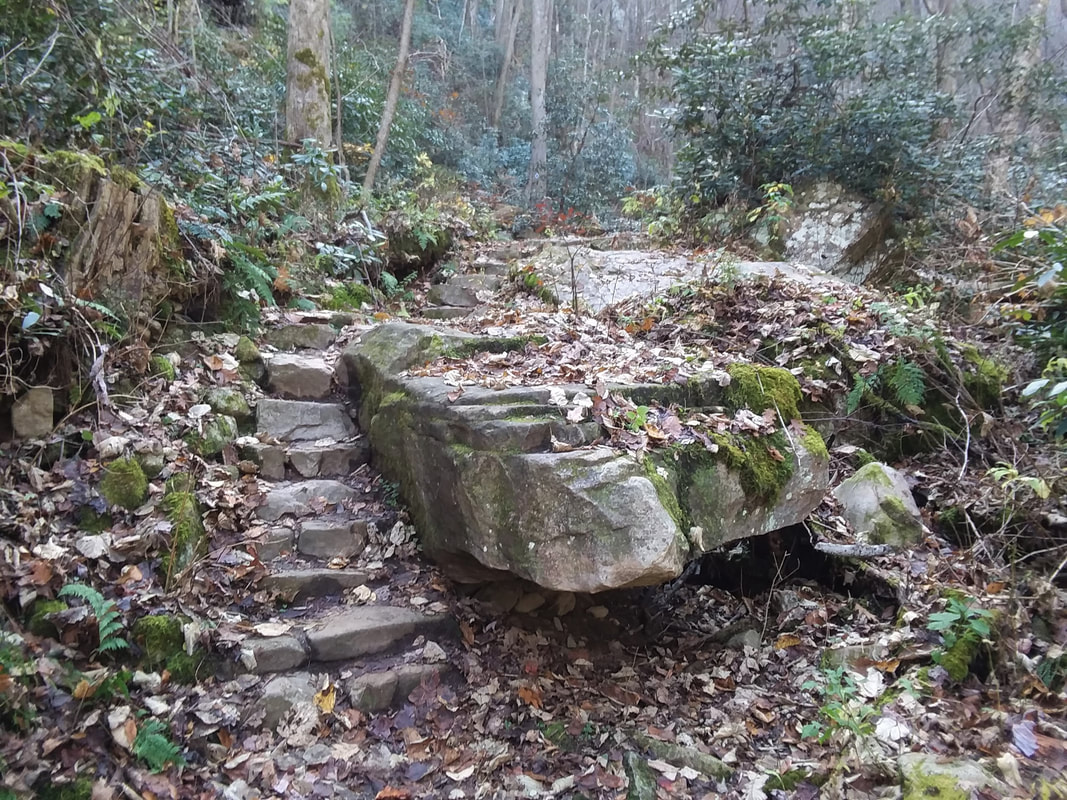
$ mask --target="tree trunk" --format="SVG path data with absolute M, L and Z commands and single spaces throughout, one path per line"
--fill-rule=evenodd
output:
M 390 127 L 397 107 L 403 75 L 406 70 L 415 0 L 405 0 L 404 12 L 397 61 L 392 74 L 384 108 L 378 131 L 374 150 L 362 188 L 362 200 L 365 205 L 369 200 L 377 172 L 386 147 Z
M 330 150 L 332 143 L 330 89 L 329 85 L 330 61 L 329 0 L 291 0 L 289 17 L 287 63 L 286 136 L 290 143 L 297 145 L 310 138 L 321 149 Z
M 1034 0 L 1028 14 L 1031 27 L 1028 38 L 1018 45 L 1019 49 L 1005 91 L 1007 98 L 1002 116 L 995 127 L 995 131 L 1000 140 L 988 163 L 987 170 L 988 190 L 992 198 L 1010 196 L 1010 169 L 1013 152 L 1028 123 L 1025 110 L 1029 96 L 1029 80 L 1033 71 L 1040 61 L 1049 0 Z
M 494 103 L 491 124 L 493 128 L 498 130 L 504 104 L 509 68 L 514 55 L 515 40 L 522 11 L 522 0 L 515 0 L 510 9 L 511 17 L 508 27 L 504 54 L 494 96 Z
M 547 73 L 550 39 L 549 23 L 551 12 L 551 0 L 533 0 L 531 20 L 531 111 L 532 132 L 531 151 L 527 189 L 527 199 L 533 205 L 543 200 L 547 191 L 547 132 L 546 95 Z

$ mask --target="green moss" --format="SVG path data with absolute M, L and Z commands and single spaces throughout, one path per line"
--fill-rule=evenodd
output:
M 1008 382 L 1010 375 L 1009 368 L 980 354 L 977 348 L 972 345 L 965 345 L 961 352 L 965 365 L 963 372 L 963 383 L 969 394 L 981 408 L 992 410 L 1000 407 L 1004 384 Z
M 660 502 L 670 515 L 680 530 L 684 533 L 688 532 L 691 526 L 688 515 L 684 513 L 674 489 L 663 474 L 661 474 L 660 469 L 667 470 L 656 463 L 654 459 L 645 456 L 642 461 L 647 477 L 655 489 Z
M 109 172 L 109 176 L 112 181 L 126 189 L 132 191 L 139 189 L 143 184 L 136 172 L 122 166 L 113 166 Z
M 170 495 L 176 493 L 190 493 L 195 491 L 197 484 L 195 476 L 190 473 L 180 473 L 172 476 L 165 482 L 165 495 Z
M 68 606 L 65 602 L 58 600 L 39 599 L 32 604 L 27 622 L 27 627 L 33 634 L 43 637 L 54 637 L 59 635 L 55 625 L 47 618 L 49 614 L 67 610 Z
M 855 453 L 856 460 L 860 468 L 864 467 L 877 461 L 876 457 L 864 449 L 860 448 Z
M 938 656 L 937 661 L 946 671 L 951 679 L 956 682 L 963 682 L 970 673 L 971 667 L 982 647 L 982 636 L 971 628 L 967 628 L 951 647 L 945 650 Z
M 91 778 L 85 777 L 78 778 L 68 783 L 53 783 L 49 777 L 43 777 L 34 787 L 35 797 L 39 800 L 90 800 L 93 796 L 93 782 Z
M 445 349 L 439 354 L 444 357 L 462 360 L 483 352 L 498 354 L 522 350 L 530 343 L 539 345 L 547 342 L 547 338 L 540 335 L 484 338 L 463 341 L 450 348 Z
M 962 789 L 953 775 L 945 773 L 937 774 L 928 773 L 922 770 L 914 770 L 906 776 L 902 800 L 969 800 L 971 793 Z
M 101 177 L 107 177 L 107 169 L 102 159 L 98 156 L 77 151 L 58 150 L 38 156 L 40 163 L 59 177 L 77 182 L 87 173 L 95 174 Z
M 163 355 L 157 355 L 153 357 L 151 362 L 153 373 L 162 377 L 169 383 L 174 381 L 177 376 L 176 369 L 173 363 Z
M 241 336 L 234 350 L 234 357 L 237 361 L 242 363 L 257 362 L 261 360 L 261 355 L 259 350 L 249 337 L 245 336 Z
M 182 631 L 183 620 L 176 616 L 166 615 L 150 615 L 141 618 L 135 622 L 131 630 L 134 641 L 142 651 L 142 665 L 152 670 L 161 666 L 174 654 L 181 651 L 184 645 L 184 637 Z
M 207 538 L 201 515 L 201 511 L 195 493 L 183 491 L 175 491 L 164 496 L 163 507 L 172 526 L 170 550 L 165 564 L 166 584 L 171 585 L 173 579 L 207 551 Z
M 79 509 L 78 514 L 77 527 L 79 531 L 87 533 L 101 533 L 110 529 L 113 522 L 111 515 L 107 513 L 97 511 L 89 505 L 85 505 Z
M 252 413 L 247 400 L 242 392 L 229 387 L 213 387 L 205 393 L 204 402 L 211 406 L 212 410 L 219 414 L 229 416 L 239 421 L 249 419 Z
M 774 408 L 786 422 L 800 418 L 799 405 L 802 399 L 800 387 L 795 377 L 786 369 L 746 364 L 734 364 L 727 370 L 732 380 L 725 390 L 726 404 L 735 410 L 746 408 L 759 415 L 768 408 Z
M 898 497 L 884 497 L 881 502 L 879 508 L 883 513 L 875 518 L 873 526 L 868 533 L 868 539 L 873 544 L 889 544 L 898 545 L 906 543 L 912 540 L 914 534 L 921 535 L 921 527 Z
M 101 494 L 111 506 L 117 506 L 132 510 L 141 506 L 148 497 L 148 481 L 141 466 L 135 461 L 124 458 L 109 465 L 99 487 Z
M 373 293 L 370 288 L 363 284 L 357 283 L 350 283 L 338 288 L 333 289 L 323 305 L 326 309 L 339 311 L 360 309 L 363 304 L 374 305 L 375 301 Z
M 378 404 L 379 409 L 388 405 L 394 405 L 403 402 L 407 396 L 405 392 L 399 391 L 387 394 L 383 396 Z
M 829 460 L 829 454 L 822 436 L 811 426 L 805 425 L 803 434 L 801 437 L 801 443 L 811 455 L 821 460 Z
M 162 260 L 168 271 L 172 277 L 180 280 L 186 277 L 185 261 L 182 257 L 181 237 L 176 218 L 170 205 L 164 200 L 160 198 L 159 207 L 159 247 Z
M 233 417 L 225 415 L 219 415 L 212 419 L 204 422 L 200 431 L 193 431 L 186 435 L 184 441 L 194 452 L 203 457 L 213 456 L 221 453 L 224 448 L 235 441 L 238 435 L 238 426 L 236 421 Z
M 134 625 L 132 631 L 134 641 L 142 651 L 142 666 L 148 670 L 166 669 L 170 674 L 171 680 L 184 684 L 195 683 L 198 673 L 206 662 L 205 654 L 198 650 L 191 655 L 185 651 L 182 625 L 189 620 L 179 617 L 164 615 L 149 615 L 138 620 Z

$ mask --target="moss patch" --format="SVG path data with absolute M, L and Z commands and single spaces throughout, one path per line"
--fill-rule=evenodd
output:
M 148 481 L 142 468 L 136 461 L 125 459 L 110 464 L 100 485 L 100 492 L 110 505 L 117 506 L 131 510 L 136 509 L 144 503 L 148 494 Z
M 220 415 L 204 423 L 201 432 L 194 431 L 186 435 L 185 442 L 191 449 L 199 455 L 205 457 L 217 455 L 229 444 L 235 441 L 238 435 L 238 426 L 236 421 L 232 416 Z
M 27 627 L 33 634 L 43 637 L 54 637 L 59 635 L 55 625 L 47 618 L 49 614 L 67 610 L 68 606 L 65 602 L 58 600 L 37 599 L 31 606 L 27 623 Z
M 800 418 L 799 407 L 802 397 L 800 387 L 795 377 L 785 369 L 747 364 L 734 364 L 727 370 L 731 378 L 731 383 L 725 388 L 725 395 L 728 406 L 735 410 L 745 408 L 759 414 L 769 408 L 774 408 L 786 422 Z
M 374 305 L 375 301 L 373 293 L 369 287 L 359 283 L 350 283 L 332 290 L 323 304 L 326 309 L 339 311 L 360 309 L 363 304 Z
M 482 338 L 471 340 L 466 340 L 443 351 L 440 356 L 462 360 L 483 352 L 498 354 L 523 350 L 527 344 L 545 344 L 548 338 L 538 335 L 503 337 L 491 338 Z
M 811 426 L 805 425 L 803 434 L 801 437 L 801 443 L 810 454 L 821 460 L 829 460 L 829 454 L 825 442 L 820 434 Z
M 151 362 L 153 373 L 164 378 L 168 383 L 173 381 L 177 378 L 176 368 L 172 362 L 164 355 L 157 355 L 153 357 Z
M 234 350 L 234 358 L 239 362 L 243 363 L 256 362 L 261 360 L 261 354 L 257 347 L 248 336 L 241 336 Z
M 133 627 L 132 632 L 134 641 L 142 651 L 142 667 L 151 671 L 163 669 L 170 673 L 171 680 L 184 684 L 190 684 L 196 681 L 198 673 L 207 661 L 203 652 L 197 650 L 191 655 L 185 651 L 182 627 L 187 620 L 180 617 L 164 615 L 149 615 L 138 620 Z
M 684 535 L 691 526 L 688 515 L 684 513 L 675 491 L 664 475 L 660 473 L 660 469 L 665 469 L 656 463 L 654 459 L 647 456 L 642 459 L 646 474 L 656 491 L 660 501 Z
M 44 777 L 34 787 L 35 797 L 39 800 L 91 800 L 93 793 L 93 781 L 88 777 L 78 778 L 72 782 L 60 784 L 52 783 L 49 777 Z
M 965 345 L 961 352 L 965 365 L 962 376 L 964 386 L 975 401 L 981 408 L 992 410 L 999 408 L 1004 385 L 1010 379 L 1010 372 L 1007 367 L 980 354 L 977 348 L 971 345 Z
M 172 526 L 170 551 L 165 560 L 164 569 L 166 576 L 166 585 L 170 586 L 174 578 L 183 571 L 199 557 L 206 553 L 207 539 L 198 502 L 193 491 L 178 490 L 168 492 L 163 499 L 163 507 Z

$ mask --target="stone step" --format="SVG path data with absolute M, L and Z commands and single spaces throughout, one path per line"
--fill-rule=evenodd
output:
M 357 429 L 344 404 L 265 398 L 257 403 L 257 432 L 284 441 L 293 442 L 326 439 L 342 440 L 353 436 L 357 433 Z
M 459 673 L 446 662 L 426 663 L 400 663 L 392 667 L 367 671 L 348 680 L 345 688 L 352 707 L 365 713 L 375 713 L 400 705 L 424 682 L 428 685 L 445 683 L 456 679 Z
M 299 349 L 325 350 L 337 339 L 337 331 L 328 324 L 316 324 L 290 324 L 267 330 L 264 335 L 265 341 L 280 350 L 288 351 Z
M 323 399 L 331 394 L 333 371 L 322 357 L 300 354 L 278 353 L 272 355 L 267 362 L 267 390 L 283 397 L 299 399 Z
M 510 268 L 506 260 L 503 260 L 486 255 L 479 255 L 472 263 L 472 268 L 485 274 L 505 277 L 510 274 Z
M 503 278 L 496 275 L 471 274 L 469 275 L 457 275 L 450 279 L 447 283 L 433 286 L 427 293 L 427 302 L 436 306 L 465 307 L 470 308 L 479 305 L 478 292 L 495 292 L 503 284 Z
M 290 466 L 298 477 L 311 478 L 344 477 L 351 474 L 360 466 L 369 462 L 370 456 L 369 444 L 364 437 L 351 442 L 334 442 L 327 440 L 320 442 L 300 443 L 289 446 L 267 444 L 250 437 L 238 442 L 239 457 L 252 461 L 259 467 L 258 475 L 266 480 L 281 481 L 286 478 L 286 468 Z
M 367 583 L 369 576 L 360 570 L 348 569 L 304 568 L 276 570 L 265 576 L 259 581 L 259 586 L 266 591 L 300 599 L 341 595 L 347 589 L 355 588 Z
M 251 543 L 258 558 L 265 563 L 287 554 L 292 554 L 329 561 L 335 558 L 348 559 L 355 557 L 365 549 L 368 537 L 369 523 L 366 519 L 354 519 L 342 515 L 317 516 L 301 523 L 298 530 L 288 527 L 273 527 Z
M 458 634 L 455 619 L 448 613 L 427 613 L 397 606 L 370 605 L 339 608 L 323 616 L 294 626 L 289 633 L 271 637 L 254 636 L 246 639 L 242 646 L 241 664 L 247 671 L 259 674 L 292 670 L 313 662 L 333 662 L 353 660 L 410 646 L 419 637 L 451 638 Z
M 322 513 L 324 505 L 338 505 L 355 500 L 360 493 L 336 480 L 314 479 L 295 483 L 274 486 L 268 491 L 264 502 L 256 511 L 258 518 L 272 522 L 286 515 L 301 517 Z
M 453 306 L 429 306 L 421 310 L 421 316 L 428 319 L 443 320 L 459 319 L 468 316 L 472 311 L 471 307 Z
M 352 707 L 366 714 L 381 712 L 403 704 L 423 683 L 433 686 L 458 680 L 458 672 L 444 661 L 428 662 L 422 660 L 427 646 L 407 654 L 389 664 L 375 665 L 363 672 L 342 682 L 338 688 L 341 702 L 346 698 Z M 263 712 L 263 727 L 274 730 L 294 707 L 303 704 L 311 705 L 320 686 L 315 685 L 310 672 L 302 670 L 284 674 L 278 674 L 265 682 L 261 696 L 253 708 Z

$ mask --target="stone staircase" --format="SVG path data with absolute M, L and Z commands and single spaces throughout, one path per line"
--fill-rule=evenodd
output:
M 427 294 L 428 306 L 421 311 L 423 318 L 442 320 L 462 318 L 470 314 L 482 301 L 479 295 L 491 294 L 501 288 L 509 275 L 508 258 L 513 257 L 507 247 L 477 257 L 471 262 L 467 273 L 454 275 L 447 282 L 433 286 Z
M 267 341 L 289 349 L 266 356 L 265 383 L 270 395 L 256 404 L 256 435 L 238 440 L 238 457 L 255 465 L 264 499 L 256 512 L 263 529 L 249 544 L 249 549 L 269 570 L 256 587 L 292 603 L 278 619 L 253 626 L 256 633 L 242 642 L 238 669 L 264 677 L 259 703 L 266 726 L 276 727 L 293 707 L 311 702 L 326 677 L 335 687 L 338 700 L 369 714 L 403 703 L 416 688 L 454 678 L 445 650 L 454 648 L 459 627 L 442 602 L 432 602 L 433 593 L 409 578 L 421 568 L 389 557 L 406 528 L 393 525 L 395 516 L 369 463 L 369 449 L 347 402 L 334 394 L 334 374 L 327 351 L 338 335 L 328 324 L 302 324 L 273 329 Z

